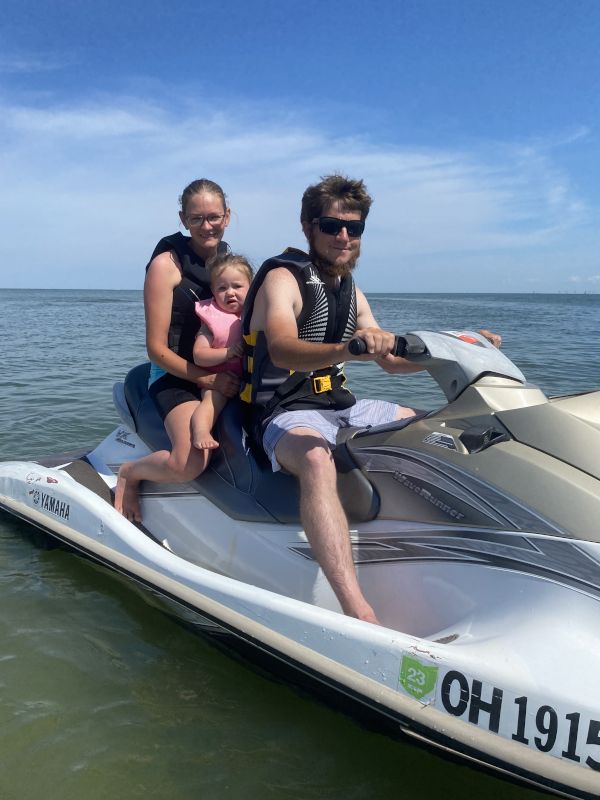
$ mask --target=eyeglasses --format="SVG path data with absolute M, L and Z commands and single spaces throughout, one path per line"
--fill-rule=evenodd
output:
M 225 212 L 221 214 L 213 213 L 205 216 L 203 215 L 198 215 L 186 217 L 187 224 L 191 227 L 201 227 L 205 220 L 212 226 L 220 224 L 225 216 Z
M 320 231 L 325 234 L 335 236 L 339 235 L 342 229 L 345 228 L 349 237 L 354 238 L 360 237 L 364 231 L 365 225 L 365 220 L 346 220 L 327 216 L 323 216 L 313 220 L 312 224 L 318 224 Z

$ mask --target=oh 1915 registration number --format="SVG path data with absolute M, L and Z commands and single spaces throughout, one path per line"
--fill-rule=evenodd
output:
M 411 654 L 403 654 L 398 688 L 424 703 L 432 704 L 453 716 L 542 752 L 600 771 L 600 721 L 581 710 L 568 709 L 523 694 L 518 695 L 466 675 L 455 669 L 448 669 L 417 658 Z

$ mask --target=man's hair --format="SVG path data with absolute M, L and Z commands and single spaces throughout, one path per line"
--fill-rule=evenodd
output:
M 372 199 L 368 193 L 363 180 L 354 180 L 342 175 L 335 174 L 323 177 L 319 183 L 308 187 L 303 195 L 301 210 L 301 223 L 307 222 L 309 223 L 323 215 L 323 211 L 336 202 L 341 212 L 360 212 L 362 221 L 366 219 L 372 203 Z

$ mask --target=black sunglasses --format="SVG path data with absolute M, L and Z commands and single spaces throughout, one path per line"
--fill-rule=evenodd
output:
M 365 220 L 346 220 L 327 216 L 323 216 L 313 220 L 313 224 L 318 224 L 319 230 L 323 233 L 328 235 L 337 236 L 344 227 L 349 237 L 354 238 L 360 237 L 364 231 L 365 225 Z

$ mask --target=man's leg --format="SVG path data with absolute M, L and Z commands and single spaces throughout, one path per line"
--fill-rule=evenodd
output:
M 379 624 L 374 612 L 364 597 L 360 589 L 353 561 L 347 520 L 337 493 L 336 472 L 331 451 L 325 439 L 318 433 L 310 428 L 305 427 L 288 430 L 275 446 L 274 453 L 281 467 L 297 477 L 300 485 L 300 510 L 301 520 L 309 542 L 317 560 L 330 583 L 345 614 L 370 622 Z
M 396 420 L 400 420 L 412 417 L 419 413 L 418 411 L 412 408 L 407 407 L 403 407 L 398 405 L 396 409 L 395 418 Z
M 387 424 L 396 421 L 413 417 L 419 412 L 412 408 L 400 406 L 394 403 L 376 399 L 362 399 L 357 401 L 355 405 L 340 413 L 340 416 L 347 425 L 358 427 L 368 427 Z

